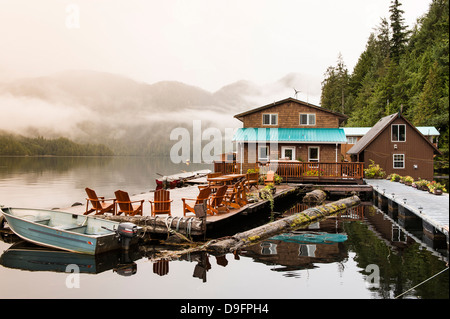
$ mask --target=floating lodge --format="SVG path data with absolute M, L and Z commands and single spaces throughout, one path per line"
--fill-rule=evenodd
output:
M 235 117 L 243 122 L 243 127 L 237 131 L 234 137 L 237 153 L 225 154 L 221 161 L 214 162 L 214 172 L 186 180 L 183 188 L 160 189 L 147 193 L 130 196 L 125 192 L 120 192 L 121 198 L 107 199 L 101 198 L 87 188 L 86 205 L 78 205 L 62 210 L 76 214 L 90 214 L 117 221 L 129 221 L 144 228 L 144 233 L 151 237 L 174 232 L 188 236 L 212 237 L 221 226 L 228 225 L 237 216 L 248 215 L 269 207 L 273 202 L 278 203 L 320 188 L 328 195 L 348 196 L 355 194 L 368 204 L 376 203 L 380 208 L 389 208 L 389 212 L 408 224 L 414 223 L 423 228 L 425 234 L 434 240 L 442 240 L 449 244 L 448 225 L 449 210 L 448 193 L 438 196 L 390 181 L 364 179 L 364 170 L 374 159 L 389 175 L 393 172 L 403 176 L 407 174 L 428 179 L 433 179 L 433 157 L 440 152 L 437 147 L 436 131 L 429 128 L 425 134 L 410 123 L 399 113 L 382 118 L 374 127 L 366 130 L 362 137 L 353 138 L 351 130 L 345 131 L 340 126 L 348 116 L 290 98 L 239 114 Z M 277 176 L 282 178 L 282 183 L 277 183 Z

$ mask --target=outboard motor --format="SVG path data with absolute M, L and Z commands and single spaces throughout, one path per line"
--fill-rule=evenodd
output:
M 117 233 L 119 236 L 119 240 L 122 244 L 122 249 L 127 250 L 129 250 L 132 239 L 136 237 L 138 234 L 138 228 L 135 224 L 128 222 L 123 222 L 125 223 L 120 223 L 118 226 Z

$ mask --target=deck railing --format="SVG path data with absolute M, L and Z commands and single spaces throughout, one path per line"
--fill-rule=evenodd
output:
M 273 161 L 271 162 L 259 162 L 255 164 L 255 168 L 259 170 L 260 174 L 265 174 L 269 171 L 273 171 L 277 174 L 282 177 L 284 181 L 302 180 L 351 179 L 361 180 L 363 177 L 363 163 L 357 162 L 291 162 Z M 234 173 L 240 173 L 240 163 L 219 162 L 215 162 L 215 172 L 221 172 L 225 174 Z

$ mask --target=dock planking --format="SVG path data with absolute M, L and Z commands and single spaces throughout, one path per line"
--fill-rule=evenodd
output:
M 436 195 L 407 186 L 401 183 L 380 179 L 368 179 L 364 181 L 373 187 L 373 189 L 384 196 L 388 199 L 402 206 L 428 223 L 444 234 L 448 240 L 449 234 L 449 194 Z
M 171 207 L 171 213 L 172 217 L 183 217 L 183 205 L 182 198 L 196 199 L 199 192 L 198 184 L 193 186 L 189 186 L 178 188 L 169 189 L 170 193 L 170 199 L 172 200 Z M 265 200 L 253 203 L 249 203 L 237 209 L 230 207 L 230 211 L 227 213 L 223 213 L 215 215 L 208 215 L 206 220 L 207 224 L 215 223 L 236 215 L 245 212 L 265 203 Z M 154 200 L 154 191 L 146 192 L 146 193 L 130 195 L 130 199 L 133 201 L 140 200 L 144 200 L 143 216 L 151 216 L 151 210 L 149 200 Z M 296 189 L 296 186 L 284 185 L 277 185 L 277 190 L 274 198 Z M 70 212 L 76 214 L 84 214 L 86 205 L 80 205 L 61 209 L 63 211 Z M 258 192 L 254 187 L 251 192 Z M 259 185 L 258 189 L 265 187 L 263 186 Z M 194 215 L 191 214 L 185 217 L 191 217 Z M 190 205 L 194 203 L 194 201 L 190 201 Z M 165 214 L 160 216 L 166 216 Z

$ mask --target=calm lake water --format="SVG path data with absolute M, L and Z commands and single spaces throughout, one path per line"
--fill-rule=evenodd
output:
M 337 217 L 325 220 L 312 226 L 308 232 L 335 234 L 331 242 L 322 243 L 311 240 L 305 242 L 301 232 L 292 237 L 278 237 L 250 247 L 238 255 L 213 256 L 203 253 L 184 256 L 178 260 L 158 262 L 152 260 L 156 253 L 169 247 L 157 245 L 142 246 L 126 255 L 119 252 L 93 257 L 37 248 L 3 235 L 0 244 L 1 261 L 0 270 L 0 298 L 102 298 L 239 299 L 288 299 L 327 298 L 388 299 L 393 298 L 446 268 L 447 252 L 430 247 L 418 232 L 403 229 L 371 204 L 357 207 Z M 123 189 L 132 194 L 147 192 L 154 187 L 158 173 L 167 175 L 185 171 L 212 168 L 207 165 L 176 165 L 165 159 L 134 157 L 91 158 L 0 158 L 0 204 L 8 206 L 42 208 L 68 207 L 75 202 L 85 203 L 84 187 L 91 187 L 104 197 L 113 197 L 115 189 Z M 437 277 L 405 294 L 402 298 L 449 299 L 448 270 Z M 281 214 L 262 213 L 258 220 L 242 220 L 242 223 L 261 224 L 305 208 L 293 200 L 274 209 Z M 77 264 L 81 273 L 77 278 L 65 271 L 70 264 Z

